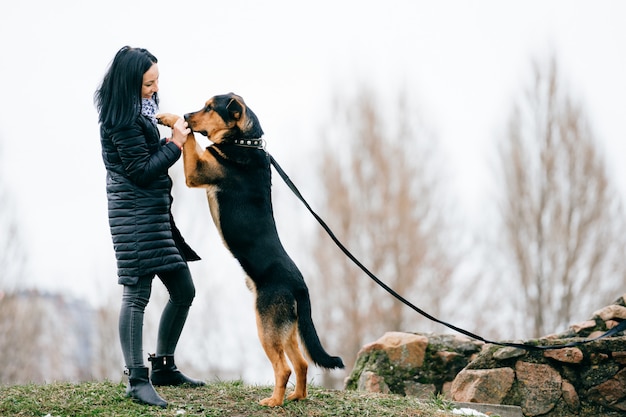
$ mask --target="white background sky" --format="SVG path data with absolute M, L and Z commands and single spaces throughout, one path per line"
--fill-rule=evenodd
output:
M 211 95 L 233 91 L 241 95 L 261 119 L 269 149 L 306 193 L 306 177 L 313 174 L 317 135 L 328 117 L 332 97 L 343 98 L 359 82 L 369 83 L 386 95 L 406 87 L 420 107 L 420 115 L 439 138 L 453 177 L 453 190 L 471 218 L 478 215 L 487 197 L 494 138 L 505 122 L 513 99 L 521 91 L 530 72 L 530 60 L 555 51 L 573 95 L 582 100 L 602 145 L 606 149 L 614 181 L 625 191 L 626 133 L 625 115 L 626 79 L 626 1 L 469 1 L 369 0 L 263 1 L 154 1 L 8 0 L 3 6 L 0 30 L 0 110 L 1 178 L 10 188 L 31 261 L 33 283 L 97 300 L 98 293 L 116 285 L 115 268 L 107 222 L 104 167 L 101 161 L 97 115 L 91 98 L 115 52 L 123 45 L 146 47 L 159 58 L 161 110 L 179 114 L 198 109 Z M 209 248 L 197 248 L 203 257 Z

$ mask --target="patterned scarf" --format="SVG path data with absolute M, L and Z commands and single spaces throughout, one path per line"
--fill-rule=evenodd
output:
M 147 117 L 157 126 L 156 114 L 158 113 L 158 107 L 154 99 L 150 98 L 151 99 L 142 98 L 141 109 L 141 114 Z

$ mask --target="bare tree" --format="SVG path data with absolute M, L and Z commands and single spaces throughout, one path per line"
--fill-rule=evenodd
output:
M 43 383 L 47 381 L 85 381 L 93 378 L 92 361 L 103 359 L 96 357 L 93 351 L 94 331 L 92 309 L 85 301 L 68 299 L 62 295 L 31 290 L 22 290 L 0 296 L 0 313 L 4 319 L 0 321 L 0 348 L 7 362 L 0 368 L 0 384 Z
M 41 363 L 42 356 L 46 356 L 47 348 L 40 343 L 40 336 L 43 330 L 42 319 L 44 315 L 38 303 L 29 300 L 30 292 L 24 291 L 17 293 L 0 292 L 0 351 L 5 359 L 3 364 L 0 368 L 0 384 L 9 384 L 35 382 L 43 382 L 45 378 Z
M 4 182 L 8 176 L 2 175 L 1 168 L 4 164 L 0 164 L 0 291 L 12 291 L 21 282 L 26 278 L 25 276 L 27 261 L 26 252 L 21 235 L 17 218 L 15 214 L 15 209 L 8 185 Z M 3 156 L 1 141 L 0 143 L 0 163 Z
M 26 267 L 27 261 L 25 249 L 22 243 L 21 235 L 11 196 L 7 184 L 3 181 L 9 176 L 0 174 L 0 350 L 4 358 L 4 364 L 0 369 L 0 383 L 15 382 L 19 377 L 24 382 L 23 377 L 32 380 L 40 380 L 40 373 L 33 359 L 41 349 L 38 343 L 38 336 L 41 330 L 41 313 L 37 306 L 30 306 L 23 301 L 25 293 L 18 293 L 16 289 L 26 278 Z M 0 159 L 2 159 L 2 147 L 0 141 Z M 0 168 L 5 165 L 0 163 Z
M 433 139 L 410 107 L 405 93 L 400 93 L 394 105 L 386 105 L 367 88 L 363 88 L 354 100 L 337 103 L 333 113 L 336 118 L 327 123 L 328 142 L 321 159 L 319 171 L 323 189 L 323 201 L 319 213 L 325 213 L 329 225 L 344 244 L 373 272 L 390 286 L 424 310 L 436 315 L 442 314 L 442 299 L 448 290 L 454 267 L 450 255 L 446 250 L 445 213 L 440 193 L 441 187 L 436 166 L 436 154 Z M 322 229 L 314 243 L 315 269 L 307 281 L 313 294 L 314 312 L 329 350 L 343 356 L 348 368 L 353 364 L 359 349 L 388 331 L 429 331 L 434 328 L 431 323 L 403 305 L 379 287 L 338 250 Z M 327 374 L 324 384 L 338 386 L 341 382 L 341 374 Z
M 116 381 L 121 378 L 121 374 L 124 364 L 121 350 L 119 346 L 119 336 L 118 331 L 119 309 L 115 302 L 110 302 L 97 308 L 94 313 L 94 323 L 93 357 L 91 363 L 91 378 L 97 380 L 111 380 Z
M 522 99 L 515 105 L 499 150 L 502 167 L 504 196 L 501 206 L 504 240 L 501 245 L 510 261 L 510 274 L 519 286 L 520 309 L 528 319 L 526 330 L 536 337 L 554 332 L 572 323 L 572 319 L 586 318 L 590 312 L 614 298 L 618 288 L 624 285 L 624 215 L 619 197 L 611 185 L 606 170 L 606 165 L 582 106 L 574 100 L 560 77 L 556 59 L 553 55 L 546 67 L 534 62 L 533 82 Z M 580 311 L 584 316 L 575 315 Z

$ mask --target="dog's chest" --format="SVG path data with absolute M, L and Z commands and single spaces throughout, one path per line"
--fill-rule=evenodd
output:
M 206 193 L 212 218 L 220 235 L 222 238 L 224 244 L 228 249 L 228 245 L 225 242 L 221 226 L 220 217 L 219 205 L 219 201 L 217 197 L 217 193 L 219 192 L 219 187 L 216 185 L 210 185 L 206 187 Z

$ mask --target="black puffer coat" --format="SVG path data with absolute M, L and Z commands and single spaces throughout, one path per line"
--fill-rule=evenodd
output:
M 102 155 L 107 172 L 108 216 L 118 268 L 119 284 L 134 285 L 140 276 L 173 270 L 185 267 L 185 262 L 201 259 L 185 242 L 175 225 L 171 212 L 172 197 L 171 192 L 172 182 L 167 170 L 179 159 L 181 152 L 175 143 L 167 143 L 159 138 L 159 132 L 155 125 L 145 116 L 139 115 L 134 124 L 110 130 L 101 127 Z

